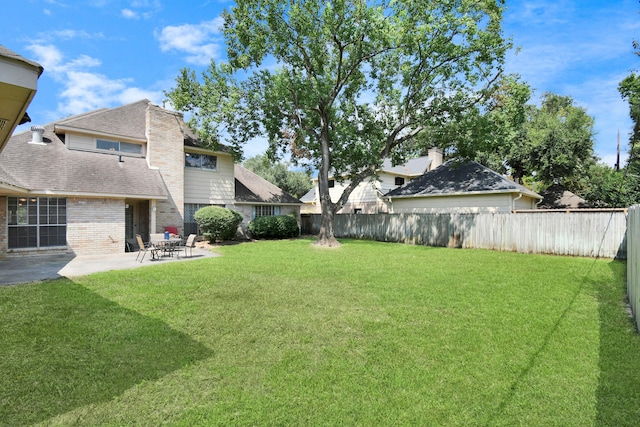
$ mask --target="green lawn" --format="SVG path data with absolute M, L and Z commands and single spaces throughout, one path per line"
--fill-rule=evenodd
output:
M 338 249 L 320 249 L 303 240 L 246 243 L 218 248 L 223 257 L 91 275 L 74 281 L 63 279 L 43 283 L 0 288 L 0 425 L 122 426 L 309 425 L 379 426 L 404 425 L 449 426 L 637 426 L 640 419 L 640 340 L 626 312 L 624 297 L 624 263 L 604 260 L 437 248 L 348 240 Z

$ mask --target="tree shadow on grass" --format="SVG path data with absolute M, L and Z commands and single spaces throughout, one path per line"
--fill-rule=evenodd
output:
M 628 315 L 625 305 L 626 286 L 623 280 L 618 280 L 613 283 L 601 284 L 598 289 L 599 312 L 600 316 L 599 383 L 596 391 L 597 407 L 597 426 L 625 426 L 638 425 L 640 418 L 640 336 L 633 323 L 633 319 Z M 627 264 L 620 262 L 611 262 L 610 266 L 615 278 L 624 277 L 624 270 Z
M 0 322 L 3 326 L 3 332 L 0 336 L 0 425 L 30 425 L 86 405 L 110 400 L 142 381 L 156 379 L 211 355 L 211 350 L 182 333 L 174 330 L 159 320 L 147 317 L 119 305 L 69 280 L 57 280 L 38 284 L 4 288 L 0 290 Z

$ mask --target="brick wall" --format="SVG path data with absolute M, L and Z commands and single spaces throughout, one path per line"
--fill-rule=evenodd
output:
M 67 198 L 67 240 L 68 246 L 76 255 L 110 254 L 123 253 L 125 249 L 125 211 L 124 200 L 102 199 Z
M 181 114 L 169 111 L 150 103 L 147 113 L 146 121 L 148 146 L 148 161 L 151 166 L 159 169 L 169 193 L 169 198 L 165 200 L 158 200 L 156 207 L 156 230 L 150 230 L 150 234 L 163 232 L 165 226 L 177 226 L 180 234 L 183 234 L 184 212 L 184 138 L 180 125 L 183 119 Z

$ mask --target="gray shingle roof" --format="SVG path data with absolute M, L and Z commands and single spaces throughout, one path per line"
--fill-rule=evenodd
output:
M 93 132 L 116 135 L 123 137 L 138 139 L 146 139 L 146 112 L 150 101 L 146 99 L 140 101 L 111 109 L 100 109 L 61 120 L 56 122 L 56 126 L 61 126 Z
M 54 125 L 45 125 L 44 144 L 30 144 L 31 132 L 25 132 L 13 136 L 0 154 L 0 162 L 6 175 L 12 178 L 13 182 L 33 192 L 50 192 L 62 195 L 97 195 L 148 198 L 167 198 L 167 191 L 160 174 L 158 170 L 149 169 L 145 158 L 123 157 L 123 162 L 119 162 L 119 156 L 110 154 L 67 149 L 63 142 L 54 132 Z
M 586 200 L 571 192 L 561 185 L 559 184 L 554 184 L 541 193 L 543 199 L 538 207 L 541 209 L 557 209 L 580 208 L 587 208 L 592 207 Z
M 282 190 L 278 187 L 240 165 L 234 164 L 235 186 L 235 202 L 246 203 L 292 204 L 301 204 L 302 202 Z
M 462 163 L 451 160 L 408 183 L 389 192 L 384 196 L 391 197 L 406 197 L 471 193 L 521 192 L 535 198 L 542 199 L 540 195 L 502 176 L 496 172 L 473 161 Z

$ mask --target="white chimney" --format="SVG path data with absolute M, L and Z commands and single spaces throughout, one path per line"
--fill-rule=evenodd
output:
M 436 147 L 433 147 L 428 150 L 428 156 L 431 161 L 430 170 L 432 170 L 436 168 L 441 165 L 442 165 L 443 161 L 443 152 L 440 148 Z
M 40 126 L 31 126 L 32 138 L 30 142 L 30 143 L 35 144 L 44 144 L 43 137 L 44 131 L 46 130 L 42 127 Z

